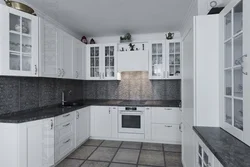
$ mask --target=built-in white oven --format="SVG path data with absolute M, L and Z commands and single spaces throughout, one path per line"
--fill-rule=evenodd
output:
M 144 107 L 119 107 L 119 133 L 127 133 L 140 134 L 144 134 L 145 132 L 145 122 Z

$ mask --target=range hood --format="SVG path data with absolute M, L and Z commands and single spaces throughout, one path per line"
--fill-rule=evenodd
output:
M 143 50 L 139 51 L 128 51 L 118 52 L 118 72 L 133 71 L 149 71 L 149 55 L 148 50 Z

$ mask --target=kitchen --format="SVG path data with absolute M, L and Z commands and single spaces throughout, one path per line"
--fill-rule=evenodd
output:
M 250 105 L 246 99 L 250 99 L 249 59 L 248 55 L 249 31 L 250 2 L 246 0 L 214 0 L 162 1 L 140 0 L 131 4 L 120 1 L 109 0 L 104 2 L 89 1 L 73 3 L 69 1 L 28 0 L 20 2 L 29 5 L 24 8 L 31 10 L 27 13 L 16 9 L 14 1 L 0 1 L 0 77 L 0 131 L 3 135 L 0 139 L 0 166 L 13 167 L 83 167 L 87 166 L 136 167 L 150 166 L 177 167 L 238 167 L 249 166 L 250 151 L 249 114 Z M 184 6 L 177 10 L 172 6 Z M 88 10 L 81 10 L 83 5 Z M 138 11 L 143 3 L 144 8 Z

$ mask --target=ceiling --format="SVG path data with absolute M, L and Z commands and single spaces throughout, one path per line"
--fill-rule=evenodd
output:
M 89 36 L 101 36 L 120 35 L 129 32 L 133 34 L 151 33 L 158 32 L 175 31 L 180 29 L 183 22 L 188 11 L 188 9 L 192 0 L 25 0 L 26 2 L 45 13 L 69 29 L 78 34 Z

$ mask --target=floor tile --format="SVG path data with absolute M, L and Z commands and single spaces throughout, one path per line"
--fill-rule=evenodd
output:
M 171 152 L 176 152 L 180 153 L 181 151 L 181 145 L 174 145 L 164 144 L 164 151 Z
M 80 166 L 83 167 L 108 167 L 109 163 L 107 162 L 102 162 L 90 161 L 86 161 L 86 163 L 85 161 L 83 165 Z
M 165 155 L 166 167 L 182 167 L 181 157 L 181 153 L 175 153 L 165 152 Z
M 83 146 L 79 148 L 68 157 L 69 158 L 84 159 L 86 160 L 90 155 L 97 147 L 91 146 Z
M 118 148 L 121 144 L 123 142 L 119 141 L 104 141 L 101 145 L 101 147 L 113 147 Z
M 157 151 L 148 151 L 142 150 L 140 156 L 139 160 L 139 164 L 144 165 L 160 166 L 164 166 L 164 159 L 163 152 Z
M 113 162 L 128 163 L 136 164 L 137 163 L 140 151 L 140 150 L 124 149 L 119 149 L 114 159 L 113 158 Z
M 80 160 L 70 159 L 66 159 L 64 160 L 59 164 L 55 167 L 80 167 L 80 166 L 84 161 L 85 160 Z
M 114 163 L 110 163 L 112 164 L 108 167 L 136 167 L 136 165 L 128 164 L 124 164 Z
M 145 150 L 151 150 L 162 151 L 163 149 L 162 144 L 156 143 L 143 143 L 142 149 Z
M 123 145 L 122 143 L 121 148 L 125 148 L 136 149 L 140 149 L 141 147 L 141 143 L 139 142 L 123 142 Z
M 85 145 L 90 146 L 100 146 L 100 144 L 104 141 L 102 140 L 95 140 L 91 139 L 87 141 L 83 144 Z
M 105 161 L 111 161 L 115 154 L 117 150 L 117 148 L 113 148 L 99 147 L 89 158 L 89 160 Z

